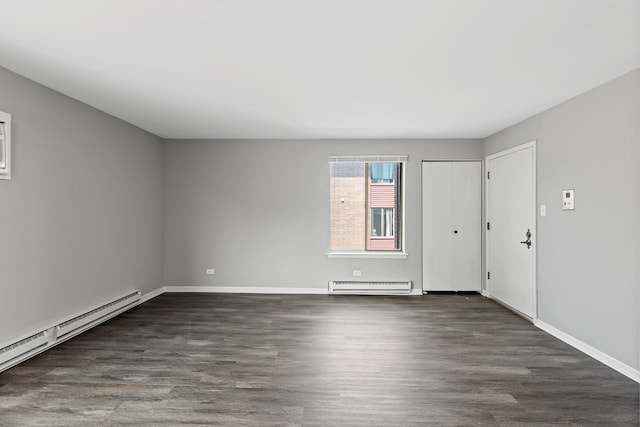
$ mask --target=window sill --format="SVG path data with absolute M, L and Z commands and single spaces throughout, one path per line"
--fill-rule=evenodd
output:
M 406 259 L 409 254 L 405 252 L 389 251 L 363 252 L 353 251 L 349 251 L 341 252 L 336 251 L 327 253 L 327 258 L 358 258 L 381 259 Z

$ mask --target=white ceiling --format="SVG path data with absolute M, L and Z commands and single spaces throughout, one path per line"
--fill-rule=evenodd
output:
M 381 138 L 484 137 L 640 66 L 640 0 L 56 0 L 0 0 L 0 65 L 165 138 Z

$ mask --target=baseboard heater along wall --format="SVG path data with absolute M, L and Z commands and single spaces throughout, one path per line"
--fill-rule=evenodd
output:
M 18 339 L 0 347 L 0 372 L 5 370 L 58 344 L 73 337 L 137 305 L 142 293 L 138 290 L 92 309 L 51 326 L 38 331 L 26 337 Z
M 411 294 L 412 288 L 412 281 L 329 281 L 329 294 L 349 294 L 372 295 L 400 295 Z

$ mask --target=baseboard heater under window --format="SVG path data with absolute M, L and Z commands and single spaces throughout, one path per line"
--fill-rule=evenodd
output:
M 82 314 L 74 316 L 52 326 L 36 332 L 25 338 L 21 338 L 0 347 L 0 372 L 5 370 L 80 333 L 85 331 L 137 305 L 141 295 L 141 291 L 134 291 L 122 297 L 88 310 Z
M 334 294 L 350 294 L 373 295 L 389 295 L 410 294 L 412 289 L 412 281 L 329 281 L 329 293 Z

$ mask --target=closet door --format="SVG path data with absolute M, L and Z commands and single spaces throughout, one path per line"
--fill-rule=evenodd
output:
M 454 229 L 452 251 L 453 264 L 452 277 L 457 291 L 480 291 L 482 280 L 481 255 L 481 237 L 482 233 L 481 216 L 481 183 L 482 175 L 481 162 L 458 162 L 452 163 L 452 182 L 454 194 L 451 215 Z
M 422 186 L 423 246 L 423 291 L 480 291 L 481 281 L 481 164 L 478 160 L 466 162 L 423 162 Z
M 452 235 L 453 231 L 451 213 L 453 186 L 451 178 L 452 172 L 451 162 L 422 162 L 422 200 L 423 234 L 422 238 L 423 244 L 423 291 L 435 290 L 444 291 L 455 291 L 452 275 L 453 265 L 453 243 Z

